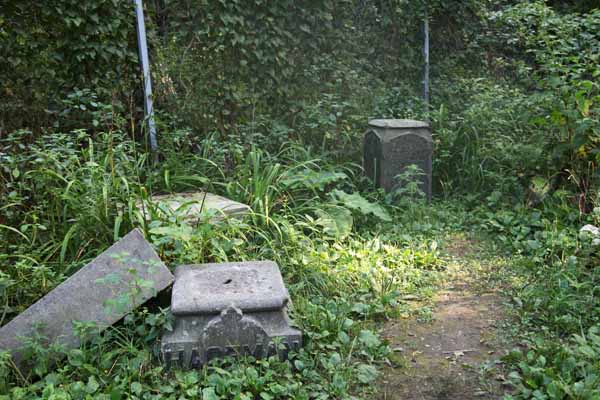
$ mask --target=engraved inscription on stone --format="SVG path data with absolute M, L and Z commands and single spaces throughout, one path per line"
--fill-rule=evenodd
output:
M 365 134 L 363 163 L 366 175 L 370 178 L 379 186 L 389 192 L 395 190 L 402 183 L 398 180 L 397 176 L 403 173 L 410 165 L 416 165 L 425 174 L 420 177 L 420 188 L 430 200 L 431 192 L 432 153 L 433 149 L 431 133 L 428 124 L 420 121 L 404 120 L 395 120 L 372 120 L 369 124 L 369 128 Z
M 416 165 L 420 170 L 424 172 L 429 170 L 430 146 L 429 142 L 421 136 L 409 133 L 402 136 L 400 140 L 392 141 L 389 145 L 386 161 L 388 165 L 384 165 L 385 182 L 393 182 L 393 186 L 392 191 L 398 185 L 396 176 L 405 171 L 408 166 L 412 165 Z M 429 181 L 429 176 L 425 175 L 421 179 L 420 187 L 423 193 L 428 193 Z
M 253 318 L 244 316 L 242 312 L 235 307 L 230 306 L 221 313 L 219 317 L 213 318 L 206 326 L 201 335 L 201 342 L 207 354 L 207 361 L 222 356 L 224 352 L 233 355 L 244 354 L 261 356 L 261 349 L 264 344 L 268 343 L 268 336 L 260 323 Z M 248 338 L 252 338 L 254 343 L 248 343 Z
M 298 351 L 302 343 L 301 332 L 291 327 L 286 311 L 289 296 L 276 263 L 268 261 L 254 262 L 192 265 L 178 267 L 172 297 L 172 311 L 175 323 L 173 331 L 165 333 L 162 340 L 162 356 L 168 367 L 197 368 L 213 359 L 229 356 L 251 356 L 259 358 L 277 355 L 281 358 L 286 358 L 290 350 Z

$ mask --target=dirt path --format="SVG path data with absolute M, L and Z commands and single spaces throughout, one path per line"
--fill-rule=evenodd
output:
M 443 287 L 431 302 L 432 312 L 427 322 L 419 322 L 414 318 L 390 321 L 384 328 L 383 334 L 394 351 L 398 366 L 386 368 L 381 381 L 380 399 L 424 400 L 437 399 L 501 399 L 505 389 L 494 376 L 483 378 L 480 366 L 486 361 L 496 359 L 503 354 L 497 332 L 504 315 L 500 297 L 479 279 L 482 266 L 477 259 L 476 244 L 464 239 L 457 238 L 446 250 L 451 258 Z

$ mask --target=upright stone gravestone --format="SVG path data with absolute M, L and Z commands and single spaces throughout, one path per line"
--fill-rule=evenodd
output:
M 374 181 L 378 186 L 383 188 L 388 192 L 395 190 L 401 184 L 396 177 L 405 171 L 408 166 L 415 165 L 425 174 L 419 177 L 421 189 L 429 201 L 431 197 L 431 183 L 433 143 L 430 128 L 427 123 L 420 121 L 397 119 L 377 119 L 369 121 L 369 127 L 364 136 L 364 150 L 363 163 L 366 175 Z
M 27 339 L 37 334 L 45 338 L 45 346 L 55 342 L 71 349 L 80 345 L 80 341 L 73 331 L 73 322 L 93 322 L 100 330 L 109 326 L 171 284 L 173 276 L 138 229 L 129 233 L 91 262 L 82 268 L 65 281 L 0 329 L 0 350 L 11 351 L 15 364 L 25 369 L 21 348 Z
M 180 266 L 176 269 L 172 297 L 171 311 L 174 318 L 174 330 L 163 335 L 161 347 L 163 358 L 168 367 L 175 365 L 184 368 L 198 368 L 212 359 L 228 356 L 250 355 L 259 358 L 275 355 L 285 358 L 290 350 L 298 350 L 302 342 L 301 332 L 291 327 L 287 312 L 289 296 L 276 263 L 269 261 L 191 265 Z

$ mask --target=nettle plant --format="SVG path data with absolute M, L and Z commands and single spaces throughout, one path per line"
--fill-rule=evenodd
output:
M 390 198 L 400 198 L 401 201 L 416 202 L 424 200 L 425 194 L 421 188 L 422 177 L 426 175 L 418 165 L 412 164 L 405 168 L 403 172 L 395 177 L 397 183 L 397 187 L 391 194 Z
M 148 273 L 151 274 L 158 269 L 159 265 L 157 260 L 146 261 L 135 258 L 126 252 L 121 252 L 123 253 L 110 255 L 114 260 L 123 267 L 124 274 L 116 273 L 112 273 L 108 274 L 102 278 L 96 280 L 95 284 L 104 285 L 110 287 L 121 284 L 125 278 L 128 282 L 129 290 L 116 297 L 112 298 L 106 301 L 104 305 L 106 314 L 121 314 L 130 308 L 130 305 L 139 303 L 144 293 L 150 293 L 152 297 L 156 295 L 156 291 L 153 281 L 139 277 L 137 269 L 131 265 L 143 266 L 148 269 Z

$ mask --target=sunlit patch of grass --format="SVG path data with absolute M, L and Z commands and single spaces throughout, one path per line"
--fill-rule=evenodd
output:
M 379 366 L 391 355 L 388 346 L 377 336 L 377 322 L 406 312 L 409 307 L 403 297 L 430 297 L 443 265 L 433 234 L 448 228 L 423 210 L 412 219 L 401 206 L 386 205 L 380 192 L 359 192 L 354 167 L 332 165 L 312 157 L 309 152 L 290 149 L 275 156 L 254 148 L 229 168 L 227 176 L 222 165 L 207 163 L 207 154 L 192 155 L 168 154 L 158 171 L 136 156 L 135 144 L 124 139 L 117 148 L 101 141 L 84 149 L 60 135 L 52 143 L 36 144 L 22 154 L 22 168 L 32 170 L 13 183 L 19 195 L 0 204 L 11 209 L 8 223 L 22 234 L 3 229 L 1 253 L 12 256 L 0 258 L 8 267 L 0 277 L 0 298 L 8 305 L 6 318 L 13 317 L 134 226 L 141 226 L 163 260 L 172 268 L 179 264 L 264 259 L 278 262 L 292 298 L 291 315 L 305 335 L 305 346 L 288 361 L 243 359 L 215 362 L 199 371 L 167 373 L 158 362 L 155 344 L 162 328 L 170 323 L 167 311 L 153 306 L 136 310 L 118 325 L 72 351 L 67 350 L 55 368 L 39 369 L 22 380 L 4 357 L 0 363 L 0 386 L 17 398 L 97 396 L 101 397 L 192 398 L 201 395 L 211 398 L 291 398 L 366 396 L 373 392 Z M 136 209 L 139 199 L 155 193 L 211 189 L 250 204 L 253 211 L 243 218 L 191 223 L 176 211 L 153 210 L 145 216 Z M 48 353 L 40 342 L 33 342 L 30 349 L 41 365 L 51 365 Z M 348 195 L 330 196 L 332 188 Z M 189 170 L 203 171 L 207 174 L 190 175 Z M 29 241 L 19 239 L 23 233 Z

